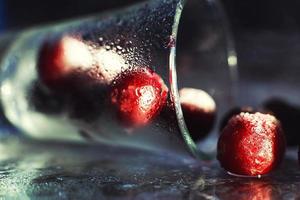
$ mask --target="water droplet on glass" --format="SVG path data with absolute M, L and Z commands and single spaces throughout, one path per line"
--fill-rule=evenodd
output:
M 122 47 L 118 45 L 116 48 L 119 50 L 122 50 Z

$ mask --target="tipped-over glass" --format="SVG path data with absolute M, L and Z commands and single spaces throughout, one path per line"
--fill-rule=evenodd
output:
M 192 138 L 201 138 L 208 133 L 217 132 L 219 118 L 234 101 L 234 83 L 236 79 L 236 59 L 225 15 L 218 1 L 206 0 L 152 0 L 121 10 L 54 25 L 29 29 L 14 35 L 11 44 L 3 58 L 1 65 L 1 99 L 6 117 L 18 128 L 34 138 L 43 139 L 104 142 L 114 145 L 122 145 L 152 150 L 188 154 L 205 159 L 207 155 L 201 152 Z M 199 119 L 192 114 L 184 118 L 182 99 L 188 103 L 199 105 L 204 114 Z M 196 122 L 187 127 L 186 122 L 196 118 Z M 200 125 L 194 131 L 193 124 Z M 210 116 L 205 116 L 209 109 Z M 211 141 L 217 136 L 210 136 Z M 193 129 L 191 135 L 188 128 Z

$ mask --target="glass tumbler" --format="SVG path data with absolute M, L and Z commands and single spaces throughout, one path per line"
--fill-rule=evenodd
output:
M 181 154 L 189 154 L 202 159 L 210 157 L 198 149 L 186 125 L 187 120 L 184 116 L 178 91 L 183 88 L 192 88 L 204 91 L 214 99 L 216 105 L 214 125 L 210 132 L 216 132 L 219 118 L 234 102 L 236 74 L 236 58 L 227 21 L 220 3 L 214 0 L 151 0 L 120 10 L 62 23 L 33 28 L 11 35 L 6 53 L 2 56 L 1 71 L 1 100 L 5 115 L 10 122 L 26 134 L 37 139 L 103 142 L 108 144 L 135 147 L 148 150 Z M 199 103 L 206 101 L 200 96 L 191 97 Z M 196 123 L 205 125 L 205 119 Z M 216 137 L 212 135 L 211 140 L 215 141 Z

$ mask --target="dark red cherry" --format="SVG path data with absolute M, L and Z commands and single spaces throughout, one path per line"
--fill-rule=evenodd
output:
M 161 77 L 159 75 L 147 68 L 144 68 L 131 71 L 126 71 L 117 78 L 114 82 L 111 93 L 111 101 L 117 110 L 118 117 L 124 125 L 131 127 L 137 127 L 147 125 L 161 110 L 164 105 L 165 105 L 168 93 L 168 89 Z
M 204 91 L 199 89 L 189 88 L 183 88 L 179 91 L 181 106 L 183 113 L 185 122 L 192 138 L 197 141 L 207 136 L 213 127 L 215 121 L 216 113 L 216 105 L 212 97 Z
M 286 146 L 285 136 L 282 130 L 280 122 L 273 116 L 269 114 L 264 114 L 257 112 L 252 114 L 243 112 L 234 116 L 230 119 L 220 135 L 217 148 L 217 158 L 223 168 L 229 172 L 240 175 L 257 176 L 269 173 L 279 165 L 283 158 Z

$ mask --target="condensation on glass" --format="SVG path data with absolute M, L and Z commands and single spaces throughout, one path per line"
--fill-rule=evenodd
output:
M 185 124 L 179 100 L 178 89 L 185 87 L 197 88 L 205 91 L 213 97 L 217 106 L 217 119 L 212 132 L 216 132 L 220 115 L 226 111 L 234 102 L 236 74 L 236 58 L 225 15 L 219 2 L 210 0 L 154 0 L 132 6 L 123 10 L 106 13 L 63 23 L 29 29 L 16 34 L 1 63 L 1 99 L 5 114 L 12 123 L 26 134 L 38 139 L 70 140 L 77 141 L 98 141 L 115 145 L 123 145 L 152 150 L 169 150 L 177 153 L 184 152 L 189 152 L 196 156 L 203 155 L 197 148 L 195 143 L 191 138 Z M 139 128 L 126 127 L 118 120 L 114 111 L 109 103 L 109 89 L 115 78 L 128 71 L 149 68 L 160 76 L 168 89 L 168 94 L 165 107 L 147 124 Z M 89 78 L 95 76 L 97 80 L 76 94 L 76 88 L 63 87 L 63 95 L 53 95 L 41 82 L 38 71 L 40 54 L 44 45 L 58 40 L 65 41 L 68 65 L 78 64 L 80 69 L 101 67 L 101 73 L 91 74 L 83 79 L 80 86 L 89 81 Z M 215 140 L 215 136 L 210 136 L 209 139 Z

